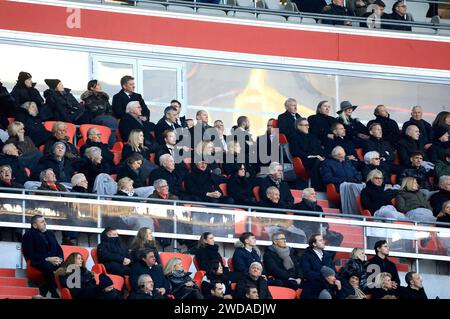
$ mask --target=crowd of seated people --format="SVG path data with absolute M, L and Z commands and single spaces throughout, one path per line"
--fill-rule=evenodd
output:
M 70 190 L 72 176 L 81 172 L 87 180 L 87 187 L 77 189 L 91 193 L 98 191 L 98 179 L 104 180 L 106 175 L 110 176 L 112 195 L 150 197 L 162 199 L 177 198 L 183 200 L 280 208 L 299 209 L 291 193 L 292 189 L 303 189 L 307 183 L 300 177 L 286 181 L 279 157 L 262 162 L 261 149 L 269 151 L 273 139 L 279 137 L 273 127 L 275 119 L 269 119 L 267 133 L 255 139 L 250 133 L 250 119 L 241 115 L 228 135 L 219 119 L 209 126 L 209 113 L 202 109 L 196 113 L 197 123 L 188 128 L 189 119 L 180 116 L 181 103 L 173 99 L 156 125 L 150 121 L 150 112 L 141 95 L 135 92 L 134 78 L 125 75 L 121 80 L 121 90 L 113 97 L 112 106 L 97 80 L 89 81 L 80 104 L 59 79 L 47 79 L 48 90 L 44 92 L 45 101 L 33 85 L 31 73 L 20 72 L 16 85 L 12 92 L 0 100 L 2 113 L 14 119 L 10 124 L 3 117 L 0 128 L 6 135 L 0 156 L 0 164 L 9 167 L 12 177 L 1 182 L 5 187 L 33 185 L 46 190 Z M 440 209 L 439 205 L 450 199 L 448 191 L 440 191 L 439 204 L 433 196 L 431 205 L 428 200 L 440 187 L 439 179 L 448 177 L 450 164 L 450 112 L 441 111 L 431 124 L 424 120 L 421 106 L 413 106 L 410 117 L 401 130 L 384 105 L 378 105 L 374 111 L 375 118 L 365 125 L 354 116 L 357 106 L 348 101 L 341 102 L 336 119 L 329 115 L 331 106 L 329 101 L 319 101 L 315 115 L 305 118 L 297 112 L 297 102 L 293 97 L 285 101 L 285 112 L 278 116 L 276 128 L 287 138 L 290 154 L 300 159 L 310 178 L 315 191 L 324 191 L 332 184 L 343 199 L 361 193 L 361 205 L 373 215 L 391 218 L 433 222 Z M 84 140 L 76 145 L 70 130 L 72 124 L 100 124 L 105 125 L 110 138 L 102 141 L 103 129 L 94 126 L 88 129 Z M 45 121 L 54 121 L 50 133 L 44 126 Z M 220 185 L 225 183 L 231 191 L 226 194 Z M 115 149 L 116 134 L 120 138 L 119 149 Z M 254 186 L 259 186 L 259 196 L 255 197 Z M 346 213 L 355 213 L 342 203 Z
M 98 262 L 104 265 L 107 272 L 98 273 L 98 266 L 95 273 L 86 268 L 86 261 L 79 252 L 74 252 L 64 257 L 63 250 L 52 231 L 47 229 L 45 218 L 41 215 L 36 215 L 31 218 L 31 227 L 23 237 L 23 253 L 30 265 L 42 272 L 44 278 L 40 285 L 40 294 L 45 298 L 50 291 L 52 298 L 59 298 L 58 288 L 68 288 L 72 299 L 250 299 L 250 289 L 256 289 L 257 299 L 272 299 L 271 286 L 283 287 L 290 290 L 302 299 L 369 299 L 368 294 L 373 299 L 427 299 L 420 275 L 416 272 L 407 272 L 405 279 L 407 286 L 402 288 L 396 265 L 389 259 L 390 247 L 384 239 L 376 242 L 374 248 L 376 255 L 368 260 L 363 250 L 355 247 L 350 258 L 337 273 L 332 254 L 326 250 L 325 240 L 319 233 L 311 234 L 308 248 L 303 252 L 287 246 L 285 233 L 280 231 L 272 235 L 272 245 L 264 248 L 257 248 L 255 236 L 252 232 L 243 233 L 232 257 L 232 268 L 228 269 L 224 264 L 224 259 L 219 252 L 212 233 L 206 232 L 200 236 L 198 253 L 194 258 L 194 264 L 198 271 L 195 275 L 189 271 L 181 258 L 174 256 L 162 261 L 159 254 L 159 247 L 153 238 L 151 229 L 145 227 L 141 228 L 129 246 L 122 239 L 114 227 L 106 227 L 102 234 L 100 243 L 97 247 Z M 120 290 L 113 283 L 114 276 L 121 276 L 129 283 Z M 75 274 L 79 275 L 78 285 L 73 285 L 73 278 Z

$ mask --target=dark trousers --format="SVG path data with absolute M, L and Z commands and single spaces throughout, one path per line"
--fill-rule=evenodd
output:
M 116 262 L 107 262 L 109 263 L 105 263 L 105 267 L 108 273 L 110 274 L 119 275 L 121 276 L 130 275 L 130 267 L 124 265 Z
M 36 268 L 42 272 L 44 276 L 45 280 L 45 283 L 43 287 L 40 287 L 41 291 L 41 293 L 46 294 L 48 290 L 52 293 L 55 293 L 57 287 L 54 276 L 54 271 L 59 268 L 47 261 L 43 261 L 43 262 L 35 264 L 33 262 L 32 266 Z

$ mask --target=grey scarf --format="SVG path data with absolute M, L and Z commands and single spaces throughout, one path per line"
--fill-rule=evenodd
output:
M 289 247 L 284 248 L 280 248 L 274 245 L 272 245 L 272 246 L 277 254 L 283 261 L 283 265 L 287 271 L 293 268 L 294 268 L 294 264 L 291 258 L 289 253 L 290 251 Z

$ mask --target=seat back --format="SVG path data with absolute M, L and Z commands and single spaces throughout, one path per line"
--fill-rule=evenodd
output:
M 292 289 L 284 287 L 274 286 L 268 286 L 268 288 L 274 300 L 275 299 L 295 299 L 296 297 L 296 291 L 295 291 Z
M 356 151 L 358 158 L 360 161 L 364 161 L 363 160 L 364 157 L 362 148 L 357 148 Z
M 61 294 L 61 299 L 68 300 L 69 300 L 73 299 L 71 295 L 70 290 L 67 288 L 63 288 L 60 290 Z
M 73 144 L 75 144 L 74 139 L 76 132 L 76 127 L 74 124 L 66 122 L 62 122 L 67 126 L 67 135 L 69 138 L 69 142 Z M 47 121 L 43 123 L 45 128 L 49 131 L 52 132 L 52 130 L 53 126 L 56 121 Z
M 338 192 L 337 193 L 336 188 L 334 184 L 330 183 L 331 184 L 327 184 L 327 195 L 328 199 L 338 206 L 340 203 L 340 196 Z
M 370 216 L 372 216 L 371 212 L 368 210 L 363 209 L 363 207 L 361 201 L 361 196 L 357 196 L 356 199 L 356 203 L 358 207 L 359 211 L 361 215 Z
M 253 186 L 252 192 L 253 190 L 253 194 L 257 202 L 261 201 L 261 198 L 259 194 L 260 187 L 259 186 L 255 186 L 254 188 Z
M 86 263 L 89 257 L 89 251 L 86 249 L 82 247 L 74 246 L 62 245 L 61 247 L 63 251 L 64 256 L 64 260 L 66 260 L 70 254 L 75 253 L 79 253 L 82 257 L 84 261 L 82 266 L 86 266 Z
M 227 185 L 226 183 L 222 183 L 220 184 L 219 185 L 219 186 L 224 196 L 228 196 Z
M 97 248 L 93 248 L 91 251 L 91 256 L 94 262 L 94 264 L 99 264 L 98 256 L 97 255 Z
M 100 125 L 88 124 L 83 124 L 79 127 L 81 135 L 84 141 L 87 141 L 87 137 L 88 137 L 87 133 L 90 128 L 94 128 L 94 127 L 98 129 L 101 135 L 101 142 L 107 145 L 111 134 L 111 130 L 109 127 Z
M 192 257 L 191 255 L 178 253 L 172 252 L 161 252 L 160 255 L 162 266 L 164 268 L 168 261 L 172 258 L 180 258 L 182 261 L 183 267 L 185 271 L 189 271 L 190 268 L 192 263 Z
M 304 180 L 308 180 L 309 178 L 309 173 L 305 168 L 300 157 L 293 157 L 293 165 L 294 171 L 297 177 L 300 177 L 304 179 Z
M 197 271 L 194 276 L 193 281 L 198 285 L 196 286 L 201 287 L 201 284 L 204 276 L 206 275 L 206 271 L 200 271 L 202 270 L 198 271 Z

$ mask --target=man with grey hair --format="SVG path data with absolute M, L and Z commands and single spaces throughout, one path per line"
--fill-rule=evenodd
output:
M 166 180 L 162 179 L 157 179 L 153 184 L 154 188 L 154 192 L 149 197 L 149 198 L 153 198 L 167 200 L 178 200 L 178 197 L 172 194 L 170 194 L 170 191 L 169 186 Z
M 161 299 L 162 298 L 158 290 L 154 289 L 154 284 L 153 280 L 151 276 L 147 274 L 143 274 L 138 277 L 137 284 L 139 288 L 140 289 L 136 291 L 132 291 L 128 298 L 128 299 L 135 300 Z
M 247 273 L 243 275 L 243 277 L 237 282 L 236 291 L 236 297 L 240 299 L 245 297 L 245 291 L 247 286 L 253 286 L 257 288 L 260 299 L 272 299 L 272 296 L 268 288 L 268 282 L 266 277 L 263 273 L 263 268 L 260 262 L 252 262 L 249 268 Z
M 267 188 L 265 194 L 267 195 L 257 204 L 262 207 L 273 208 L 281 209 L 286 208 L 286 206 L 283 201 L 282 203 L 280 200 L 280 192 L 277 187 L 273 186 L 271 186 Z
M 78 166 L 78 172 L 83 173 L 87 178 L 89 186 L 89 191 L 92 192 L 95 182 L 96 178 L 101 174 L 111 174 L 116 172 L 115 168 L 110 166 L 103 158 L 102 151 L 99 147 L 93 146 L 86 149 L 85 154 L 85 158 L 83 158 L 81 162 Z
M 153 184 L 156 180 L 162 179 L 166 181 L 169 187 L 171 193 L 182 199 L 188 200 L 192 197 L 182 193 L 182 182 L 183 180 L 178 169 L 176 169 L 174 158 L 169 154 L 162 154 L 159 159 L 160 163 L 160 167 L 152 171 L 150 175 L 150 182 Z
M 65 182 L 70 183 L 71 176 L 72 176 L 75 170 L 76 166 L 79 161 L 73 161 L 65 157 L 66 151 L 66 144 L 60 141 L 53 144 L 53 148 L 51 153 L 46 155 L 40 160 L 35 174 L 43 170 L 48 168 L 52 168 L 53 172 L 55 173 L 56 177 L 59 182 Z
M 278 123 L 279 133 L 285 134 L 288 140 L 292 137 L 296 130 L 295 123 L 296 119 L 302 117 L 297 112 L 297 103 L 296 99 L 292 98 L 288 98 L 284 104 L 286 111 L 278 116 Z
M 423 143 L 420 138 L 421 132 L 418 126 L 411 123 L 406 129 L 404 128 L 405 133 L 400 139 L 397 146 L 398 155 L 400 160 L 400 164 L 404 167 L 408 167 L 410 164 L 410 158 L 413 153 L 419 151 L 424 155 L 424 160 L 428 160 L 427 158 L 425 145 Z
M 290 191 L 289 185 L 284 181 L 282 180 L 283 176 L 283 169 L 281 164 L 277 162 L 272 162 L 269 166 L 269 173 L 260 183 L 260 190 L 259 192 L 261 199 L 267 199 L 266 191 L 269 187 L 274 186 L 279 190 L 280 196 L 280 204 L 287 208 L 291 207 L 294 203 L 294 199 Z
M 334 184 L 338 192 L 341 184 L 345 182 L 354 183 L 361 183 L 362 179 L 361 173 L 357 171 L 353 165 L 350 160 L 346 159 L 346 154 L 344 149 L 340 146 L 336 146 L 331 153 L 332 158 L 327 159 L 322 163 L 321 172 L 323 180 L 325 184 Z
M 442 205 L 447 201 L 450 200 L 450 176 L 448 175 L 444 175 L 440 177 L 439 182 L 439 191 L 433 194 L 430 198 L 430 203 L 433 209 L 433 216 L 437 216 L 442 209 Z
M 87 134 L 87 140 L 86 140 L 84 145 L 82 145 L 80 149 L 80 153 L 81 157 L 83 157 L 85 153 L 86 149 L 94 146 L 100 148 L 101 150 L 101 154 L 104 160 L 110 165 L 114 165 L 113 161 L 114 159 L 114 155 L 109 149 L 109 148 L 108 144 L 102 143 L 101 138 L 102 134 L 97 127 L 92 127 L 88 129 Z
M 10 165 L 1 165 L 0 168 L 0 187 L 3 188 L 24 188 L 23 184 L 18 183 L 14 181 L 12 171 L 12 169 Z M 6 191 L 1 191 L 4 192 Z
M 395 157 L 395 151 L 389 142 L 384 139 L 383 132 L 381 124 L 374 122 L 369 127 L 369 135 L 370 135 L 369 139 L 364 141 L 362 146 L 364 154 L 370 151 L 377 151 L 379 154 L 382 161 L 390 164 L 390 165 L 394 163 Z
M 414 106 L 411 110 L 411 116 L 410 120 L 404 123 L 402 129 L 402 133 L 405 134 L 407 129 L 410 125 L 414 125 L 418 127 L 420 131 L 419 141 L 423 145 L 426 151 L 431 146 L 434 136 L 432 126 L 428 122 L 423 119 L 423 111 L 421 106 Z
M 271 238 L 272 240 L 272 245 L 266 248 L 263 259 L 265 271 L 268 276 L 272 276 L 274 279 L 279 281 L 286 287 L 296 290 L 298 289 L 301 283 L 301 278 L 302 276 L 299 261 L 293 249 L 287 246 L 286 239 L 286 233 L 279 231 L 272 234 Z
M 67 192 L 67 191 L 66 187 L 58 182 L 55 174 L 52 168 L 47 168 L 40 172 L 39 177 L 41 184 L 41 186 L 37 189 L 40 190 L 52 191 L 63 192 Z
M 121 119 L 119 125 L 119 132 L 121 137 L 124 142 L 127 142 L 130 134 L 132 130 L 141 130 L 144 135 L 144 145 L 150 149 L 150 152 L 155 152 L 158 147 L 155 139 L 151 133 L 154 129 L 155 124 L 148 121 L 141 120 L 142 112 L 142 108 L 141 104 L 137 101 L 130 101 L 126 106 L 126 112 Z
M 79 158 L 79 153 L 75 146 L 70 139 L 68 135 L 68 128 L 65 122 L 58 121 L 53 124 L 52 130 L 53 136 L 46 142 L 45 147 L 44 156 L 52 153 L 54 149 L 53 146 L 56 142 L 63 142 L 66 148 L 65 157 L 69 159 L 69 160 L 73 160 Z

